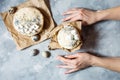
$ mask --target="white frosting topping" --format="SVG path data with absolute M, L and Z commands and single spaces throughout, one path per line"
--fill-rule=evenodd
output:
M 24 35 L 31 36 L 32 36 L 40 32 L 40 30 L 39 30 L 41 27 L 41 21 L 42 17 L 41 14 L 37 9 L 33 8 L 23 8 L 19 10 L 15 13 L 13 21 L 13 24 L 14 26 L 17 31 Z
M 80 37 L 79 33 L 76 28 L 75 28 L 71 26 L 63 26 L 65 27 L 61 29 L 58 33 L 57 40 L 58 38 L 58 43 L 59 43 L 61 47 L 68 49 L 72 49 L 72 48 L 76 47 L 76 42 L 79 41 L 80 41 Z

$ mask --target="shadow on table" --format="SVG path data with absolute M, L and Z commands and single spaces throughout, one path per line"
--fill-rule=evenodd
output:
M 50 12 L 53 18 L 53 15 L 51 9 L 50 0 L 45 0 L 45 2 L 50 11 Z M 54 19 L 53 20 L 55 24 L 55 27 L 57 25 Z
M 83 44 L 81 49 L 87 49 L 85 50 L 95 49 L 97 46 L 97 42 L 99 37 L 99 33 L 100 32 L 96 31 L 96 29 L 94 25 L 89 25 L 91 26 L 83 26 L 82 29 L 82 34 Z
M 83 44 L 81 48 L 81 50 L 84 50 L 86 52 L 90 53 L 90 54 L 103 57 L 103 56 L 106 57 L 104 55 L 100 55 L 100 54 L 94 51 L 98 48 L 99 48 L 98 43 L 98 42 L 100 38 L 99 39 L 100 32 L 96 30 L 96 24 L 92 24 L 94 25 L 87 26 L 83 26 L 82 29 L 82 34 Z

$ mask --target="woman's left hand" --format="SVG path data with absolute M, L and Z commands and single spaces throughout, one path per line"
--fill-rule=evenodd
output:
M 94 11 L 86 9 L 78 8 L 73 8 L 75 9 L 71 9 L 63 13 L 63 15 L 67 15 L 68 16 L 61 21 L 68 21 L 72 22 L 73 21 L 77 21 L 81 20 L 83 23 L 83 25 L 90 25 L 100 20 L 98 19 L 99 15 L 97 11 Z

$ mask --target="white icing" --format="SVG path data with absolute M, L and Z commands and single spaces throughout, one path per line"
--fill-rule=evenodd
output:
M 13 24 L 16 30 L 21 33 L 28 36 L 32 36 L 39 33 L 41 31 L 42 27 L 41 25 L 43 22 L 42 23 L 43 19 L 42 21 L 43 17 L 41 13 L 39 13 L 41 12 L 34 8 L 23 8 L 19 10 L 15 13 L 13 21 Z M 24 30 L 21 30 L 22 29 Z
M 58 43 L 59 43 L 61 47 L 65 48 L 70 49 L 74 48 L 76 46 L 76 42 L 80 40 L 80 36 L 79 33 L 76 28 L 75 28 L 71 26 L 63 26 L 65 27 L 61 29 L 58 33 L 57 40 L 58 38 Z

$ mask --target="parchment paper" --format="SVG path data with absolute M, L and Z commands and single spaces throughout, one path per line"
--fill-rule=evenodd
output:
M 74 26 L 72 27 L 75 27 L 79 32 L 81 37 L 81 22 L 79 21 L 75 22 L 65 22 L 59 25 L 55 28 L 53 29 L 55 30 L 51 31 L 50 35 L 51 33 L 50 37 L 51 35 L 51 41 L 48 47 L 49 47 L 50 50 L 58 49 L 62 49 L 66 51 L 73 52 L 80 49 L 82 45 L 82 37 L 79 45 L 80 46 L 76 46 L 78 47 L 72 49 L 68 49 L 62 48 L 59 44 L 57 39 L 57 35 L 59 31 L 59 29 L 60 31 L 63 26 L 64 28 L 64 25 L 69 25 L 69 24 Z
M 15 6 L 17 9 L 18 10 L 25 7 L 34 7 L 41 11 L 44 17 L 44 25 L 43 29 L 41 33 L 39 33 L 40 37 L 40 40 L 36 42 L 32 41 L 30 37 L 26 36 L 21 34 L 15 30 L 12 23 L 13 23 L 13 18 L 14 14 L 10 14 L 8 11 L 3 13 L 1 13 L 2 18 L 8 30 L 11 34 L 17 46 L 17 49 L 20 50 L 24 49 L 28 47 L 39 43 L 45 40 L 50 38 L 49 36 L 51 31 L 52 31 L 54 27 L 55 27 L 54 22 L 51 15 L 49 10 L 45 2 L 43 1 L 45 0 L 29 0 L 17 6 Z

